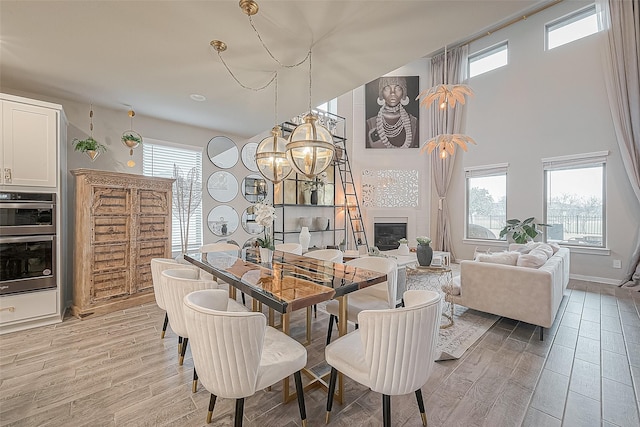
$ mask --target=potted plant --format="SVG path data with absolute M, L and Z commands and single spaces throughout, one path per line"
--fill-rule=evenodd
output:
M 74 146 L 74 150 L 84 153 L 93 161 L 98 157 L 101 152 L 106 152 L 106 146 L 98 142 L 92 137 L 87 137 L 89 138 L 83 140 L 75 139 L 72 142 Z
M 538 227 L 548 227 L 548 224 L 536 224 L 533 216 L 522 221 L 518 219 L 513 219 L 507 220 L 507 224 L 500 232 L 499 238 L 503 238 L 505 236 L 512 238 L 515 243 L 524 244 L 535 239 L 535 237 L 542 232 Z
M 264 227 L 264 237 L 256 239 L 260 249 L 260 263 L 270 263 L 272 260 L 273 252 L 275 248 L 270 229 L 276 216 L 274 207 L 263 200 L 262 202 L 253 204 L 255 215 L 256 213 L 255 222 Z
M 402 238 L 398 240 L 399 245 L 398 250 L 398 255 L 404 256 L 408 256 L 409 254 L 408 240 L 406 238 Z
M 431 239 L 425 236 L 418 236 L 416 239 L 418 244 L 416 251 L 418 262 L 420 266 L 430 266 L 433 256 L 433 251 L 431 247 L 430 248 Z
M 122 136 L 121 139 L 124 145 L 131 149 L 135 149 L 138 145 L 142 143 L 142 138 L 140 135 L 133 131 L 125 131 Z

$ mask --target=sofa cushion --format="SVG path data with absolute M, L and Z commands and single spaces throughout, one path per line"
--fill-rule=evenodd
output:
M 561 248 L 559 244 L 555 243 L 548 243 L 548 245 L 552 248 L 554 256 L 557 252 L 558 252 L 560 248 Z
M 518 258 L 516 266 L 532 268 L 539 268 L 545 264 L 549 258 L 544 250 L 536 248 L 527 254 L 521 254 Z
M 530 242 L 526 244 L 518 247 L 515 250 L 522 254 L 526 254 L 530 253 L 533 249 L 543 249 L 548 255 L 550 258 L 560 247 L 556 244 L 557 249 L 555 249 L 549 244 L 542 242 Z
M 515 266 L 517 262 L 519 256 L 519 252 L 502 252 L 491 254 L 478 254 L 475 261 L 483 262 L 499 264 Z

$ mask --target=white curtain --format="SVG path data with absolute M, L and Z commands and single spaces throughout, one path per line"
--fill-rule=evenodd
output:
M 640 203 L 640 67 L 639 63 L 640 37 L 640 4 L 638 0 L 599 0 L 598 4 L 604 26 L 608 25 L 603 51 L 605 80 L 618 144 L 627 175 L 637 198 Z M 627 274 L 628 281 L 625 286 L 637 286 L 640 291 L 640 235 L 636 235 L 637 242 Z M 636 227 L 636 233 L 640 232 Z
M 451 252 L 451 257 L 455 259 L 451 235 L 451 225 L 447 195 L 456 155 L 460 152 L 458 147 L 455 155 L 442 160 L 438 155 L 437 150 L 432 153 L 430 159 L 436 191 L 439 196 L 435 239 L 433 239 L 434 250 Z M 442 110 L 435 105 L 431 106 L 429 117 L 429 134 L 427 139 L 443 134 L 462 133 L 463 115 L 466 106 L 458 104 L 454 109 Z M 468 44 L 447 52 L 447 61 L 446 84 L 457 84 L 466 83 L 467 77 Z M 445 82 L 444 66 L 445 67 L 444 53 L 431 58 L 431 87 Z M 445 129 L 445 114 L 447 115 Z M 463 205 L 458 207 L 463 209 Z

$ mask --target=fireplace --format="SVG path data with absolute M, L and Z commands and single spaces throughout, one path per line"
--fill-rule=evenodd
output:
M 398 240 L 407 237 L 407 223 L 374 223 L 374 245 L 381 251 L 397 249 L 399 245 Z

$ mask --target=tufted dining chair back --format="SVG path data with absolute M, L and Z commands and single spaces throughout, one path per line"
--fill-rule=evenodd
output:
M 179 267 L 165 270 L 161 273 L 164 279 L 161 283 L 163 296 L 165 301 L 167 313 L 172 330 L 179 336 L 183 338 L 188 338 L 188 332 L 184 317 L 184 307 L 183 300 L 186 295 L 194 291 L 206 289 L 217 289 L 217 283 L 213 281 L 202 279 L 200 278 L 198 269 L 186 268 Z
M 438 337 L 441 308 L 441 296 L 437 292 L 424 290 L 409 290 L 404 293 L 405 308 L 361 311 L 358 316 L 359 329 L 341 337 L 325 347 L 325 359 L 332 368 L 329 381 L 326 419 L 329 420 L 333 402 L 337 373 L 341 372 L 355 381 L 383 395 L 383 427 L 391 427 L 391 396 L 415 393 L 423 425 L 427 427 L 427 419 L 421 389 L 426 383 L 433 368 Z
M 236 399 L 235 426 L 242 426 L 244 399 L 258 391 L 294 374 L 299 409 L 303 427 L 306 426 L 306 414 L 300 370 L 306 365 L 307 357 L 306 348 L 296 341 L 283 333 L 271 327 L 267 327 L 265 315 L 259 312 L 230 312 L 226 307 L 227 296 L 216 290 L 203 290 L 190 293 L 184 299 L 186 323 L 191 339 L 194 364 L 203 385 L 211 394 L 207 419 L 210 423 L 217 397 Z
M 303 255 L 307 257 L 325 261 L 329 261 L 335 263 L 343 263 L 343 252 L 337 249 L 321 249 L 319 250 L 309 251 Z
M 441 313 L 440 294 L 431 291 L 411 290 L 404 293 L 405 308 L 375 311 L 362 311 L 359 315 L 360 335 L 364 351 L 365 359 L 369 372 L 369 387 L 374 391 L 388 395 L 398 395 L 410 393 L 420 388 L 426 383 L 434 364 L 439 328 L 439 322 Z
M 379 289 L 386 285 L 387 291 L 386 297 L 390 308 L 394 308 L 396 305 L 397 289 L 397 278 L 398 270 L 396 261 L 392 258 L 374 257 L 364 256 L 366 257 L 356 258 L 346 263 L 348 265 L 387 274 L 387 281 L 382 284 L 374 285 Z
M 275 249 L 276 251 L 280 251 L 297 255 L 302 255 L 302 247 L 303 246 L 298 243 L 280 243 L 282 244 L 277 244 L 275 245 Z

